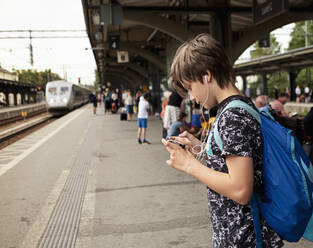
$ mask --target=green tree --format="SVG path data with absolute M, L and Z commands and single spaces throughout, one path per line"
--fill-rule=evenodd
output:
M 292 50 L 298 48 L 305 47 L 305 37 L 307 33 L 308 37 L 308 45 L 312 45 L 313 43 L 313 21 L 309 21 L 307 22 L 308 28 L 308 32 L 306 32 L 305 23 L 305 22 L 296 22 L 292 32 L 290 33 L 291 39 L 288 46 L 287 50 Z
M 47 82 L 52 81 L 63 79 L 57 74 L 50 71 L 52 70 L 48 69 L 47 70 L 38 72 L 37 70 L 33 70 L 27 69 L 28 70 L 21 69 L 23 70 L 17 70 L 16 72 L 18 76 L 20 82 L 29 83 L 33 83 L 41 86 L 42 89 L 45 89 Z
M 304 47 L 306 46 L 305 41 L 306 37 L 305 37 L 307 34 L 307 45 L 309 46 L 313 44 L 313 21 L 307 21 L 307 31 L 306 28 L 305 22 L 301 22 L 295 23 L 293 30 L 290 35 L 291 35 L 291 39 L 287 50 L 291 50 L 299 48 Z M 307 80 L 307 74 L 306 69 L 302 69 L 298 74 L 296 80 L 296 84 L 301 86 L 299 87 L 304 88 L 306 84 L 311 84 L 310 87 L 311 88 L 313 87 L 312 82 L 313 69 L 311 66 L 309 69 L 308 75 L 309 73 L 309 77 Z M 306 81 L 308 80 L 309 82 Z

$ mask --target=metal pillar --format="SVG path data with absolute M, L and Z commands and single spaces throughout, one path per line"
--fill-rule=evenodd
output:
M 156 67 L 155 66 L 150 64 L 148 68 L 150 79 L 150 80 L 152 83 L 152 91 L 151 93 L 153 109 L 154 109 L 154 113 L 161 113 L 161 91 L 160 84 L 162 76 L 162 72 Z
M 151 98 L 154 108 L 154 112 L 157 113 L 161 113 L 161 93 L 160 82 L 161 78 L 160 71 L 159 73 L 156 69 L 152 75 L 151 82 L 152 80 L 152 100 Z
M 245 93 L 247 86 L 247 76 L 245 75 L 241 75 L 241 77 L 243 81 L 243 87 L 242 91 L 245 95 Z
M 21 103 L 22 105 L 25 104 L 25 93 L 23 90 L 21 93 Z
M 18 92 L 14 91 L 16 92 L 13 92 L 14 98 L 14 105 L 17 106 L 18 105 L 17 102 L 17 96 Z
M 5 95 L 7 106 L 9 106 L 9 92 L 7 91 L 4 92 Z
M 296 98 L 295 93 L 296 82 L 297 72 L 291 71 L 289 73 L 290 89 L 290 95 L 291 93 L 290 99 L 291 101 L 295 101 Z
M 166 60 L 167 72 L 167 76 L 168 78 L 170 74 L 170 70 L 172 63 L 173 59 L 178 48 L 181 44 L 181 43 L 176 40 L 172 39 L 171 39 L 167 42 L 166 47 Z
M 266 74 L 262 74 L 263 89 L 262 95 L 263 94 L 264 95 L 268 95 L 267 80 L 267 75 Z
M 211 15 L 210 26 L 210 32 L 211 36 L 217 40 L 223 45 L 226 50 L 226 52 L 232 62 L 233 51 L 232 50 L 232 37 L 231 20 L 231 16 L 229 12 L 225 12 L 217 11 L 216 13 Z

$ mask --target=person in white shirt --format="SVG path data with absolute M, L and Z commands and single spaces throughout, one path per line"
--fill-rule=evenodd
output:
M 310 102 L 310 89 L 307 84 L 305 88 L 304 87 L 305 98 L 305 102 Z
M 299 85 L 298 84 L 295 90 L 296 96 L 297 96 L 296 101 L 296 102 L 300 102 L 301 90 Z
M 148 96 L 150 95 L 146 92 L 143 96 L 140 97 L 140 99 L 138 107 L 138 129 L 137 136 L 139 145 L 140 144 L 152 144 L 147 140 L 146 139 L 147 121 L 149 113 L 150 106 L 148 100 Z M 143 137 L 143 140 L 141 140 L 141 137 Z

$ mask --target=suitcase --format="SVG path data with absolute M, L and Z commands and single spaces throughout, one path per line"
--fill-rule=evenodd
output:
M 120 119 L 121 121 L 126 120 L 127 120 L 127 114 L 125 113 L 121 113 L 120 115 Z

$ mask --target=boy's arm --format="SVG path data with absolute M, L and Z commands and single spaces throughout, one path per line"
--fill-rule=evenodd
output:
M 226 157 L 226 162 L 228 170 L 228 173 L 219 172 L 202 165 L 201 163 L 193 164 L 195 165 L 189 167 L 187 173 L 195 177 L 206 185 L 211 189 L 243 205 L 248 204 L 251 198 L 253 190 L 253 162 L 252 158 L 248 157 L 242 157 L 230 155 Z
M 178 146 L 163 139 L 162 141 L 165 145 L 170 153 L 170 159 L 166 161 L 167 164 L 175 168 L 193 176 L 199 180 L 211 189 L 218 193 L 227 197 L 243 205 L 247 204 L 250 201 L 253 190 L 253 161 L 251 157 L 247 157 L 231 156 L 233 155 L 226 156 L 226 162 L 228 169 L 228 173 L 216 171 L 205 166 L 197 160 L 194 157 L 191 153 L 184 150 Z
M 172 146 L 175 144 L 169 144 L 170 148 L 168 150 L 171 154 L 170 159 L 166 163 L 195 177 L 205 184 L 211 189 L 243 205 L 248 203 L 251 197 L 253 190 L 253 178 L 254 172 L 253 155 L 256 148 L 254 148 L 257 144 L 261 142 L 261 136 L 258 135 L 259 123 L 248 114 L 239 109 L 233 109 L 231 110 L 227 110 L 220 116 L 219 125 L 220 129 L 218 130 L 223 144 L 223 150 L 220 156 L 224 157 L 228 171 L 228 173 L 218 172 L 203 165 L 190 154 L 183 150 Z M 216 163 L 212 157 L 212 163 Z

